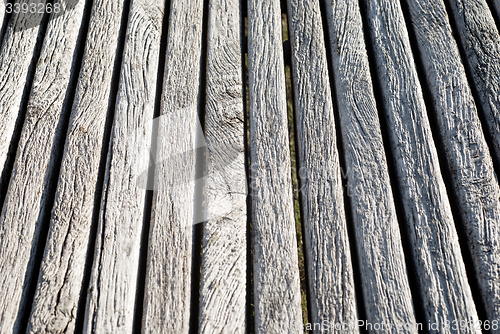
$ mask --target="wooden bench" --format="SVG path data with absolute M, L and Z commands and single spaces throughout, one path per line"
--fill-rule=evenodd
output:
M 184 0 L 14 0 L 0 3 L 0 158 L 0 333 L 300 333 L 305 332 L 376 333 L 500 333 L 500 192 L 497 175 L 500 171 L 500 0 L 492 0 Z

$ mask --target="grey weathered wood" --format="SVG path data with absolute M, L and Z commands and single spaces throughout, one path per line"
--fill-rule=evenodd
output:
M 244 129 L 242 58 L 242 22 L 240 10 L 241 5 L 239 0 L 212 0 L 209 4 L 207 66 L 206 117 L 205 124 L 207 148 L 207 170 L 205 198 L 205 214 L 200 295 L 200 304 L 199 333 L 246 333 L 246 314 L 247 246 L 246 185 Z
M 141 184 L 141 177 L 148 169 L 156 89 L 164 4 L 153 0 L 133 0 L 129 15 L 120 80 L 108 158 L 108 164 L 102 197 L 103 199 L 99 221 L 92 273 L 87 299 L 84 328 L 85 333 L 131 333 L 133 324 L 138 270 L 142 231 L 145 213 L 146 184 Z
M 93 5 L 81 70 L 73 103 L 54 205 L 52 210 L 47 242 L 41 265 L 33 306 L 30 326 L 32 332 L 46 331 L 53 333 L 73 332 L 75 325 L 75 321 L 81 290 L 88 248 L 89 237 L 93 215 L 96 187 L 99 171 L 105 126 L 111 89 L 113 71 L 123 6 L 123 1 L 96 0 Z
M 489 132 L 493 143 L 494 154 L 500 160 L 500 35 L 490 10 L 485 0 L 447 0 L 450 6 L 453 17 L 457 27 L 459 37 L 463 46 L 466 57 L 464 60 L 467 64 L 472 74 L 472 79 L 479 97 L 479 101 L 475 101 L 481 105 Z
M 200 85 L 203 0 L 174 0 L 171 5 L 166 61 L 158 136 L 155 176 L 155 185 L 149 243 L 143 319 L 143 333 L 189 333 L 191 299 L 193 228 L 195 222 L 195 212 L 201 212 L 201 203 L 195 203 L 196 149 L 201 130 L 198 115 L 201 94 Z
M 358 1 L 325 1 L 330 33 L 331 55 L 344 149 L 348 181 L 348 194 L 351 198 L 362 284 L 367 320 L 372 323 L 389 323 L 395 326 L 403 324 L 415 324 L 415 319 L 398 225 L 388 173 L 387 165 L 372 84 L 362 27 L 362 23 Z M 416 333 L 415 326 L 409 332 Z M 398 332 L 393 328 L 392 332 Z
M 357 319 L 352 264 L 344 208 L 344 202 L 331 92 L 319 1 L 288 0 L 288 15 L 289 33 L 291 42 L 298 152 L 302 205 L 302 214 L 305 236 L 309 290 L 308 301 L 311 306 L 310 323 L 320 323 L 325 320 L 331 323 L 348 324 L 357 323 Z M 356 327 L 352 332 L 358 332 Z
M 291 168 L 287 122 L 287 113 L 282 42 L 280 1 L 274 0 L 264 1 L 250 0 L 248 4 L 248 34 L 249 50 L 248 54 L 249 72 L 251 185 L 253 251 L 255 330 L 259 333 L 302 333 L 301 300 L 299 282 L 298 258 L 292 195 Z
M 454 188 L 456 192 L 463 219 L 483 301 L 485 305 L 487 316 L 491 321 L 500 318 L 500 204 L 499 200 L 500 192 L 493 168 L 492 161 L 482 130 L 473 98 L 467 80 L 458 49 L 453 37 L 443 1 L 412 0 L 408 2 L 411 17 L 422 59 L 428 86 L 430 91 L 440 133 L 442 138 Z
M 17 316 L 24 313 L 25 301 L 26 288 L 33 277 L 33 269 L 32 252 L 38 243 L 41 224 L 47 210 L 47 190 L 53 177 L 54 161 L 53 143 L 58 141 L 61 134 L 60 118 L 64 118 L 68 109 L 64 102 L 73 66 L 72 61 L 83 13 L 83 1 L 71 12 L 65 13 L 57 20 L 50 20 L 47 30 L 47 37 L 41 51 L 40 60 L 37 64 L 27 109 L 26 119 L 22 130 L 8 190 L 0 218 L 1 231 L 0 236 L 1 289 L 0 332 L 14 332 L 21 323 L 15 322 Z M 12 57 L 10 67 L 4 61 L 0 66 L 5 66 L 5 74 L 13 76 L 3 78 L 5 84 L 2 97 L 2 117 L 17 117 L 21 95 L 25 81 L 26 71 L 33 52 L 33 45 L 37 35 L 37 27 L 22 31 L 14 30 L 26 28 L 27 21 L 20 27 L 20 18 L 16 18 L 14 25 L 9 28 L 9 34 L 2 55 Z M 10 121 L 4 118 L 2 124 L 8 126 Z M 20 82 L 9 81 L 18 78 Z M 27 49 L 22 49 L 23 43 Z
M 437 331 L 428 330 L 437 333 L 466 333 L 478 332 L 471 327 L 463 328 L 451 326 L 444 328 L 446 322 L 478 321 L 476 310 L 467 278 L 449 201 L 440 168 L 436 149 L 433 139 L 421 88 L 400 3 L 386 0 L 366 1 L 369 29 L 374 49 L 378 76 L 380 84 L 393 154 L 402 198 L 413 259 L 418 275 L 418 282 L 427 322 L 439 324 Z
M 6 161 L 7 161 L 9 148 L 19 114 L 28 72 L 32 61 L 39 32 L 39 27 L 44 15 L 38 13 L 32 14 L 30 13 L 26 14 L 20 13 L 18 14 L 13 14 L 5 35 L 0 52 L 0 176 L 3 176 Z M 25 4 L 37 3 L 45 4 L 46 0 L 21 0 L 19 4 Z M 0 179 L 0 189 L 9 183 L 9 179 Z

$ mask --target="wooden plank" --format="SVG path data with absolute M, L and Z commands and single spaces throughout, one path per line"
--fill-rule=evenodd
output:
M 251 188 L 252 204 L 253 263 L 255 330 L 259 333 L 302 333 L 302 319 L 297 246 L 294 216 L 289 143 L 287 123 L 287 113 L 283 57 L 281 15 L 280 2 L 276 0 L 265 1 L 252 0 L 248 1 L 248 34 L 249 50 L 248 54 L 249 72 Z
M 362 28 L 362 23 L 358 1 L 325 1 L 330 34 L 331 54 L 340 119 L 342 139 L 344 148 L 348 182 L 348 194 L 351 198 L 353 219 L 354 223 L 367 321 L 371 323 L 387 323 L 393 326 L 409 325 L 408 333 L 416 333 L 414 313 L 398 225 L 390 183 L 383 143 L 373 90 Z
M 212 0 L 209 4 L 207 67 L 206 117 L 205 124 L 207 148 L 207 169 L 205 203 L 206 208 L 204 229 L 200 297 L 200 308 L 199 329 L 200 333 L 246 333 L 247 325 L 246 321 L 247 307 L 246 302 L 247 258 L 246 173 L 245 169 L 244 114 L 242 60 L 242 28 L 241 5 L 238 0 Z
M 157 82 L 164 3 L 151 0 L 132 0 L 128 23 L 121 73 L 108 159 L 108 164 L 103 193 L 103 204 L 100 214 L 91 280 L 87 299 L 84 328 L 87 333 L 105 332 L 110 333 L 132 333 L 136 296 L 139 261 L 143 223 L 145 218 L 146 187 L 138 182 L 144 171 L 148 170 Z
M 0 178 L 0 190 L 8 184 L 9 180 L 4 177 L 5 165 L 8 158 L 9 148 L 19 115 L 23 94 L 25 89 L 26 81 L 34 53 L 37 40 L 39 33 L 39 27 L 42 21 L 43 13 L 24 13 L 13 14 L 10 22 L 4 37 L 0 52 Z M 40 4 L 45 5 L 46 0 L 21 0 L 18 4 Z
M 458 31 L 458 37 L 461 41 L 466 55 L 465 61 L 471 72 L 474 85 L 479 96 L 479 101 L 475 101 L 481 105 L 489 132 L 493 143 L 494 154 L 500 160 L 500 35 L 490 10 L 485 0 L 448 0 L 449 5 Z
M 196 156 L 197 138 L 202 135 L 198 115 L 200 104 L 200 81 L 203 17 L 203 0 L 174 0 L 171 5 L 167 50 L 157 149 L 157 161 L 155 171 L 155 190 L 150 231 L 142 332 L 149 333 L 188 333 L 190 324 L 193 229 L 195 221 L 195 210 L 200 211 L 199 203 L 195 203 Z
M 408 0 L 410 13 L 425 71 L 427 84 L 430 89 L 433 105 L 436 111 L 436 117 L 446 156 L 462 215 L 483 301 L 486 309 L 487 317 L 492 321 L 500 318 L 500 253 L 497 251 L 500 243 L 500 192 L 493 168 L 492 161 L 483 133 L 456 43 L 453 38 L 443 0 L 436 1 Z
M 51 216 L 47 242 L 42 262 L 33 304 L 30 324 L 32 332 L 48 331 L 53 332 L 70 332 L 74 330 L 84 272 L 94 208 L 96 187 L 103 144 L 104 127 L 108 113 L 108 109 L 117 44 L 122 15 L 123 1 L 112 1 L 96 0 L 93 5 L 82 65 L 75 94 L 63 156 L 61 169 Z
M 298 152 L 299 170 L 302 198 L 302 214 L 305 236 L 309 290 L 308 300 L 311 310 L 309 322 L 320 323 L 325 320 L 334 324 L 357 324 L 357 313 L 355 297 L 352 265 L 344 207 L 344 203 L 332 99 L 319 1 L 289 0 L 287 5 L 290 38 L 291 42 Z
M 0 218 L 0 266 L 2 274 L 0 280 L 0 306 L 0 332 L 11 332 L 17 330 L 26 307 L 26 293 L 33 276 L 33 251 L 36 247 L 40 230 L 41 219 L 44 215 L 48 184 L 52 176 L 53 167 L 52 145 L 60 128 L 59 119 L 72 68 L 72 60 L 83 9 L 83 3 L 72 13 L 65 13 L 59 22 L 50 22 L 49 29 L 55 36 L 44 43 L 36 69 L 33 86 L 28 104 L 26 120 L 21 135 L 8 190 Z M 2 74 L 0 94 L 0 127 L 2 168 L 19 110 L 29 65 L 32 60 L 41 15 L 31 16 L 15 15 L 7 33 L 0 57 L 0 70 Z
M 401 7 L 398 1 L 377 0 L 366 2 L 369 29 L 375 53 L 376 65 L 381 89 L 392 149 L 405 215 L 413 259 L 418 276 L 418 282 L 427 323 L 439 324 L 435 331 L 428 330 L 436 333 L 446 331 L 445 324 L 463 321 L 479 321 L 468 282 L 448 197 L 442 175 L 419 80 Z M 479 332 L 469 327 L 454 332 L 466 333 Z

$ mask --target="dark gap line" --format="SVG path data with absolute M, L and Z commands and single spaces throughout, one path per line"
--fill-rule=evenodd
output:
M 486 0 L 486 2 L 488 6 L 494 20 L 496 24 L 497 30 L 499 30 L 500 32 L 500 16 L 499 18 L 500 13 L 498 12 L 497 11 L 494 4 L 493 5 L 492 0 Z M 498 0 L 493 0 L 493 1 L 497 1 Z
M 422 299 L 422 291 L 418 279 L 419 275 L 413 255 L 412 244 L 410 237 L 410 233 L 403 203 L 402 189 L 405 185 L 399 182 L 395 159 L 392 152 L 392 147 L 390 139 L 390 126 L 388 120 L 389 116 L 383 102 L 383 94 L 379 77 L 376 68 L 376 59 L 375 52 L 368 20 L 367 6 L 365 0 L 359 0 L 359 4 L 361 12 L 365 42 L 367 50 L 368 57 L 373 89 L 378 113 L 385 153 L 387 161 L 389 175 L 400 233 L 404 257 L 406 266 L 409 285 L 412 296 L 415 315 L 417 323 L 425 324 L 426 322 L 424 303 Z M 426 325 L 418 332 L 427 333 Z
M 247 53 L 248 47 L 247 24 L 247 18 L 246 1 L 241 1 L 242 10 L 241 21 L 242 50 L 241 50 L 243 93 L 244 131 L 245 163 L 245 169 L 247 184 L 246 208 L 247 212 L 247 231 L 246 235 L 247 239 L 247 266 L 246 295 L 246 333 L 255 333 L 253 290 L 253 263 L 252 240 L 252 217 L 251 213 L 252 203 L 251 193 L 250 164 L 250 145 L 249 140 L 250 136 L 249 121 L 249 98 L 248 57 Z
M 418 43 L 415 30 L 412 24 L 408 3 L 401 0 L 401 4 L 410 40 L 411 49 L 414 56 L 415 63 L 428 115 L 431 131 L 438 155 L 440 167 L 452 211 L 460 246 L 473 299 L 475 304 L 479 319 L 483 321 L 488 319 L 485 308 L 483 303 L 471 252 L 468 243 L 468 239 L 465 227 L 465 223 L 466 217 L 462 216 L 458 196 L 453 185 L 453 175 L 451 171 L 451 167 L 447 161 L 444 140 L 439 130 L 439 126 L 437 110 L 434 107 L 432 95 L 425 76 L 425 68 L 423 64 L 421 52 L 418 47 Z
M 195 223 L 193 226 L 193 236 L 191 284 L 190 334 L 198 334 L 199 324 L 200 298 L 203 241 L 203 237 L 205 213 L 205 192 L 206 182 L 205 182 L 207 163 L 207 147 L 201 147 L 196 149 L 196 175 L 194 206 Z M 209 2 L 210 1 L 203 1 L 203 13 L 202 46 L 200 76 L 200 91 L 198 109 L 198 114 L 199 120 L 203 133 L 197 133 L 197 142 L 201 142 L 198 137 L 202 136 L 205 137 L 206 103 L 207 79 L 207 63 L 208 41 Z
M 324 1 L 320 1 L 320 6 L 324 35 L 325 45 L 327 56 L 327 61 L 334 113 L 336 134 L 337 146 L 340 168 L 342 172 L 342 182 L 344 201 L 344 207 L 351 257 L 357 311 L 359 320 L 366 320 L 366 305 L 364 300 L 360 266 L 359 255 L 356 244 L 356 239 L 355 224 L 352 212 L 353 204 L 347 190 L 349 186 L 347 178 L 343 172 L 348 170 L 345 154 L 341 128 L 339 105 L 336 88 L 336 83 L 333 61 L 333 53 L 331 45 L 332 41 L 329 28 L 326 5 Z M 367 333 L 366 327 L 360 327 L 360 333 Z
M 497 176 L 500 176 L 500 158 L 496 153 L 493 142 L 493 137 L 490 131 L 485 115 L 485 111 L 481 102 L 479 90 L 474 81 L 471 67 L 465 52 L 465 48 L 460 37 L 459 30 L 449 0 L 443 0 L 449 20 L 453 36 L 457 44 L 461 59 L 467 79 L 477 110 L 477 112 L 482 128 L 492 161 L 494 170 Z
M 303 323 L 308 323 L 308 305 L 309 305 L 307 293 L 308 287 L 306 268 L 306 264 L 304 252 L 305 248 L 303 240 L 304 225 L 302 219 L 299 200 L 299 189 L 297 173 L 298 171 L 296 139 L 297 139 L 294 120 L 295 113 L 293 95 L 293 91 L 291 71 L 291 51 L 286 52 L 287 45 L 290 46 L 289 40 L 288 17 L 284 7 L 285 13 L 282 6 L 282 12 L 283 48 L 285 79 L 286 85 L 285 89 L 287 104 L 289 144 L 291 167 L 290 174 L 292 182 L 295 226 L 300 285 L 301 299 L 301 306 L 303 319 Z
M 147 266 L 148 251 L 149 245 L 149 238 L 152 215 L 154 191 L 155 168 L 157 149 L 157 140 L 159 128 L 159 119 L 161 112 L 161 99 L 163 91 L 163 83 L 166 60 L 166 54 L 168 35 L 168 28 L 170 13 L 171 0 L 165 0 L 164 10 L 164 14 L 162 22 L 162 30 L 160 40 L 160 44 L 158 66 L 158 70 L 156 82 L 156 92 L 153 119 L 153 125 L 151 137 L 150 157 L 147 180 L 147 189 L 145 195 L 143 226 L 141 234 L 141 239 L 137 280 L 137 288 L 136 292 L 132 332 L 136 334 L 141 334 L 144 306 L 144 301 L 146 284 Z
M 299 259 L 299 269 L 302 298 L 302 304 L 305 298 L 305 305 L 302 305 L 303 313 L 303 323 L 309 323 L 311 315 L 311 297 L 308 267 L 307 247 L 304 239 L 306 234 L 303 210 L 303 205 L 304 201 L 302 191 L 302 181 L 300 178 L 299 173 L 301 166 L 299 157 L 300 153 L 298 141 L 297 124 L 298 120 L 297 115 L 297 108 L 294 88 L 296 84 L 293 79 L 294 67 L 292 63 L 292 54 L 290 38 L 290 32 L 292 28 L 288 19 L 288 13 L 286 13 L 286 26 L 288 34 L 288 39 L 284 42 L 285 74 L 287 85 L 286 89 L 288 113 L 289 117 L 288 120 L 292 169 L 292 179 L 294 198 L 294 202 L 297 236 L 297 244 Z M 300 266 L 300 261 L 303 261 L 303 267 Z M 306 333 L 309 331 L 304 329 Z
M 8 189 L 9 183 L 12 173 L 14 167 L 15 159 L 26 116 L 29 99 L 36 71 L 36 65 L 40 56 L 47 28 L 49 22 L 50 14 L 45 13 L 41 20 L 32 58 L 27 74 L 19 111 L 11 141 L 7 158 L 4 169 L 0 178 L 0 182 L 3 186 L 0 195 L 0 201 L 2 208 Z M 33 302 L 37 283 L 38 273 L 43 256 L 45 245 L 45 241 L 49 226 L 45 226 L 38 218 L 35 228 L 34 235 L 31 247 L 30 257 L 23 284 L 23 292 L 18 313 L 14 325 L 14 330 L 20 333 L 26 331 L 27 325 L 31 311 L 31 307 Z M 52 0 L 46 2 L 52 4 Z
M 3 46 L 3 42 L 8 25 L 12 16 L 12 12 L 10 13 L 5 12 L 4 19 L 2 23 L 1 22 L 0 35 L 0 46 Z M 1 0 L 0 1 L 4 1 L 5 6 L 6 5 L 10 3 L 11 5 L 13 2 L 13 0 L 7 0 L 9 1 Z
M 107 203 L 102 201 L 103 189 L 108 166 L 111 160 L 111 152 L 108 157 L 113 122 L 118 92 L 123 56 L 130 6 L 130 0 L 125 0 L 123 7 L 117 45 L 115 60 L 113 65 L 113 69 L 106 121 L 104 127 L 104 132 L 100 163 L 99 164 L 99 171 L 94 198 L 94 207 L 92 216 L 92 220 L 86 259 L 77 313 L 75 332 L 79 333 L 83 332 L 83 322 L 84 324 L 86 299 L 91 277 L 92 268 L 94 260 L 96 241 L 99 219 L 99 214 L 101 210 L 101 204 L 105 210 Z M 106 223 L 104 218 L 102 225 L 102 232 L 106 227 Z M 101 254 L 104 252 L 101 248 Z

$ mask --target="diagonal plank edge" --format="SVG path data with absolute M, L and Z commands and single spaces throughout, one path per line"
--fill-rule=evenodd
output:
M 319 1 L 310 1 L 288 0 L 288 11 L 289 32 L 291 40 L 296 124 L 301 183 L 302 213 L 304 222 L 309 290 L 309 303 L 311 307 L 311 322 L 320 323 L 325 320 L 334 324 L 357 324 L 357 319 L 352 264 L 346 222 L 339 158 L 337 147 L 332 99 L 329 80 Z

